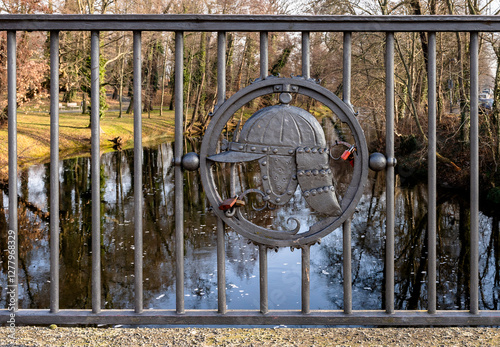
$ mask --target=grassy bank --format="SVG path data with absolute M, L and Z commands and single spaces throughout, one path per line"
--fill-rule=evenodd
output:
M 47 112 L 19 111 L 17 124 L 18 140 L 17 148 L 18 158 L 18 168 L 21 170 L 33 164 L 47 162 L 50 157 L 50 117 Z M 91 133 L 89 126 L 89 115 L 83 115 L 79 112 L 71 113 L 60 112 L 59 145 L 61 159 L 79 155 L 90 155 Z M 100 136 L 101 152 L 103 153 L 112 150 L 114 143 L 110 141 L 120 136 L 123 143 L 122 149 L 133 147 L 133 115 L 124 113 L 122 118 L 118 118 L 118 112 L 108 112 L 100 121 L 101 132 Z M 173 138 L 174 126 L 174 111 L 167 111 L 160 117 L 158 112 L 151 113 L 151 119 L 147 114 L 143 114 L 142 121 L 143 144 L 164 139 Z M 6 181 L 8 174 L 8 130 L 6 124 L 0 128 L 0 181 Z

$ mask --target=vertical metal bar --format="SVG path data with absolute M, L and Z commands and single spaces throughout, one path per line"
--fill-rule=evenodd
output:
M 91 208 L 92 212 L 92 313 L 99 313 L 101 310 L 101 284 L 100 233 L 100 116 L 100 86 L 99 73 L 100 61 L 99 48 L 99 31 L 92 31 L 91 34 L 91 194 L 92 204 Z
M 260 281 L 260 312 L 264 314 L 268 314 L 268 286 L 267 251 L 267 247 L 264 245 L 259 245 L 259 259 Z
M 351 264 L 352 260 L 351 251 L 351 218 L 348 218 L 343 224 L 343 279 L 344 301 L 344 313 L 348 314 L 352 313 L 352 271 Z
M 14 310 L 18 311 L 18 262 L 19 258 L 18 255 L 19 251 L 18 244 L 18 216 L 17 163 L 17 83 L 16 79 L 17 69 L 16 59 L 17 55 L 16 38 L 16 31 L 7 31 L 7 46 L 8 86 L 8 158 L 9 190 L 9 223 L 8 240 L 13 242 L 13 248 L 10 247 L 12 243 L 9 243 L 9 262 L 12 255 L 14 264 L 14 276 L 8 278 L 8 287 L 10 292 L 14 291 L 14 295 L 9 295 L 9 300 L 15 299 Z
M 184 43 L 183 32 L 176 32 L 175 47 L 175 149 L 175 193 L 175 223 L 176 245 L 175 249 L 176 253 L 176 312 L 180 314 L 185 312 L 184 303 L 184 237 L 183 233 L 184 225 L 184 216 L 183 211 L 184 205 L 183 200 L 183 174 L 181 165 L 183 153 L 183 75 Z
M 217 50 L 218 54 L 217 69 L 217 89 L 218 87 L 217 103 L 220 107 L 226 98 L 226 68 L 225 64 L 226 60 L 226 32 L 218 32 L 218 46 Z
M 143 207 L 142 182 L 142 111 L 141 107 L 142 103 L 141 76 L 142 65 L 141 52 L 142 45 L 141 40 L 141 31 L 134 31 L 133 35 L 133 39 L 134 97 L 134 202 L 134 244 L 135 246 L 134 253 L 135 309 L 136 313 L 143 313 L 143 225 L 142 221 Z
M 428 61 L 428 154 L 428 258 L 428 312 L 432 314 L 436 314 L 436 222 L 437 224 L 436 199 L 437 195 L 436 190 L 436 108 L 437 103 L 436 90 L 436 32 L 429 32 Z
M 222 219 L 218 218 L 217 221 L 217 266 L 218 296 L 218 313 L 222 314 L 226 314 L 226 284 L 225 261 L 225 244 L 224 239 L 225 235 L 224 224 Z
M 302 74 L 303 78 L 308 79 L 310 78 L 310 32 L 303 32 L 302 35 Z
M 225 234 L 225 227 L 223 221 L 219 218 L 217 218 L 217 245 L 218 293 L 218 312 L 222 314 L 226 314 L 226 293 L 225 260 L 225 242 L 224 238 Z M 226 98 L 226 32 L 218 32 L 218 41 L 217 52 L 218 56 L 217 65 L 217 89 L 218 91 L 217 102 L 218 107 L 223 104 Z M 232 163 L 230 171 L 230 192 L 231 196 L 234 196 L 236 188 L 235 177 L 235 167 Z
M 479 298 L 478 280 L 479 244 L 479 154 L 478 111 L 478 92 L 479 88 L 478 81 L 478 76 L 479 70 L 478 63 L 479 41 L 477 32 L 470 32 L 470 64 L 471 68 L 470 87 L 470 135 L 471 177 L 470 216 L 471 214 L 470 229 L 471 246 L 470 289 L 470 312 L 473 314 L 479 314 L 478 302 Z
M 260 32 L 260 77 L 261 79 L 265 79 L 268 75 L 268 32 Z
M 302 312 L 304 314 L 310 314 L 310 245 L 305 245 L 301 247 L 302 255 Z
M 344 313 L 348 314 L 352 313 L 352 274 L 351 261 L 352 263 L 351 254 L 351 216 L 343 224 L 343 279 L 344 301 Z M 343 39 L 343 101 L 351 108 L 350 98 L 351 92 L 351 38 L 352 36 L 350 32 L 345 32 Z
M 51 216 L 50 221 L 50 312 L 55 313 L 59 312 L 59 32 L 55 31 L 50 31 L 50 59 L 51 63 L 50 92 L 50 152 L 50 212 Z
M 385 302 L 386 308 L 386 312 L 391 314 L 394 313 L 394 229 L 395 217 L 394 161 L 394 33 L 388 32 L 386 35 L 386 55 L 385 57 L 386 71 L 386 155 L 388 162 L 386 170 L 386 260 Z
M 343 100 L 347 105 L 351 106 L 350 98 L 351 94 L 351 62 L 352 32 L 345 32 L 343 36 Z

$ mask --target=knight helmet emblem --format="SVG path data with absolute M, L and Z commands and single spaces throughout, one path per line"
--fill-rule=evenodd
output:
M 231 163 L 247 162 L 257 160 L 260 166 L 262 183 L 265 195 L 263 199 L 268 202 L 275 205 L 284 205 L 290 200 L 299 185 L 306 201 L 313 210 L 332 216 L 337 216 L 341 214 L 342 210 L 336 197 L 332 172 L 329 165 L 329 154 L 323 130 L 316 118 L 304 109 L 286 104 L 282 104 L 263 108 L 252 115 L 245 123 L 236 141 L 229 142 L 225 151 L 207 158 L 213 162 Z

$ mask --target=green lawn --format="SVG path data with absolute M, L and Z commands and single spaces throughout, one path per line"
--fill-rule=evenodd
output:
M 32 164 L 49 161 L 50 155 L 50 117 L 48 113 L 28 109 L 18 111 L 17 119 L 18 145 L 18 165 L 20 169 L 24 168 Z M 65 158 L 77 155 L 88 155 L 90 151 L 90 140 L 89 115 L 84 115 L 78 112 L 68 113 L 61 111 L 59 119 L 59 139 L 60 157 Z M 107 112 L 100 121 L 101 134 L 100 136 L 101 152 L 112 150 L 113 143 L 109 141 L 119 136 L 123 141 L 123 148 L 133 147 L 133 115 L 124 113 L 122 118 L 118 118 L 118 111 L 114 112 Z M 174 111 L 166 111 L 160 118 L 159 111 L 151 112 L 151 119 L 144 113 L 142 117 L 142 124 L 143 144 L 161 139 L 173 139 L 174 127 Z M 6 123 L 0 130 L 0 181 L 7 179 L 8 167 L 8 134 Z

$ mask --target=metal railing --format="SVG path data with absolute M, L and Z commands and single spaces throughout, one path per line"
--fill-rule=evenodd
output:
M 479 240 L 478 105 L 478 33 L 500 31 L 500 17 L 473 16 L 279 16 L 156 15 L 0 15 L 0 30 L 7 31 L 8 71 L 9 206 L 18 206 L 17 195 L 16 31 L 50 31 L 51 93 L 50 212 L 57 217 L 59 209 L 59 95 L 59 31 L 91 31 L 91 99 L 92 235 L 92 310 L 60 310 L 59 305 L 59 218 L 50 218 L 50 309 L 21 309 L 16 312 L 16 322 L 20 324 L 251 324 L 348 325 L 500 325 L 500 312 L 479 310 L 478 285 Z M 183 34 L 190 31 L 218 32 L 218 104 L 225 102 L 225 48 L 226 32 L 260 32 L 261 79 L 266 79 L 268 68 L 268 32 L 290 31 L 302 33 L 303 76 L 309 78 L 309 32 L 344 32 L 344 38 L 344 102 L 350 104 L 351 32 L 384 32 L 386 36 L 385 58 L 386 80 L 386 201 L 387 217 L 386 222 L 385 297 L 386 309 L 378 311 L 352 310 L 350 220 L 344 223 L 343 257 L 344 275 L 344 309 L 340 311 L 312 311 L 309 306 L 309 246 L 302 247 L 302 311 L 267 310 L 267 248 L 260 245 L 260 311 L 226 310 L 225 283 L 224 223 L 219 219 L 217 235 L 218 310 L 186 310 L 184 306 L 183 211 L 183 175 L 181 166 L 183 153 Z M 135 189 L 135 224 L 134 243 L 135 265 L 135 310 L 103 310 L 101 302 L 100 226 L 99 169 L 100 152 L 99 135 L 99 31 L 133 31 L 134 91 L 134 149 L 135 163 L 140 162 L 142 155 L 141 120 L 141 31 L 175 31 L 175 195 L 176 310 L 143 310 L 143 262 L 142 189 Z M 471 244 L 470 311 L 437 311 L 436 303 L 436 32 L 458 32 L 470 32 L 470 75 L 471 207 L 470 240 Z M 428 311 L 395 311 L 394 306 L 394 225 L 395 221 L 394 198 L 394 101 L 394 33 L 424 31 L 429 33 L 428 70 L 428 149 Z M 17 208 L 9 208 L 9 231 L 13 231 L 14 246 L 17 250 Z M 142 186 L 141 165 L 134 165 L 134 187 Z M 0 323 L 5 323 L 9 316 L 9 310 L 1 310 Z M 9 285 L 17 295 L 18 280 L 17 275 Z M 14 266 L 18 268 L 17 257 Z

